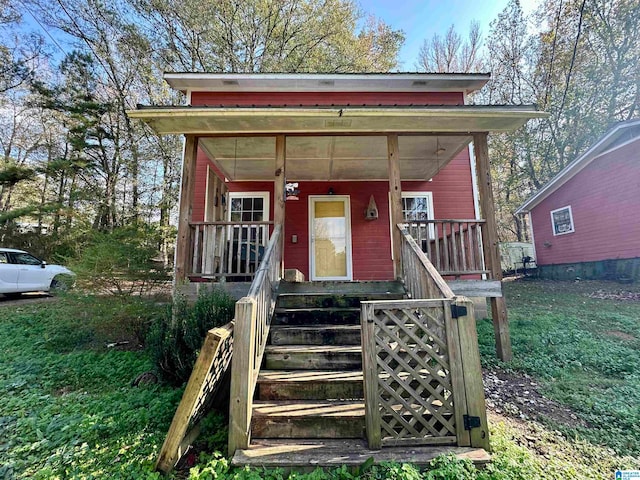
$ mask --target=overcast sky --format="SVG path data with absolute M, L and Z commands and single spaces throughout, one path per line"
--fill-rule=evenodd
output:
M 457 31 L 466 36 L 471 21 L 478 20 L 484 39 L 488 33 L 490 23 L 506 6 L 509 0 L 360 0 L 360 4 L 364 10 L 382 19 L 396 29 L 401 29 L 405 32 L 406 40 L 400 54 L 402 71 L 414 71 L 419 49 L 425 38 L 430 38 L 436 33 L 443 35 L 451 24 L 455 25 Z M 521 5 L 526 15 L 538 6 L 541 0 L 521 0 Z

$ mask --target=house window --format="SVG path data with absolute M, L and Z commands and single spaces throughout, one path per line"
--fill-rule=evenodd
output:
M 269 192 L 229 192 L 229 221 L 247 223 L 269 221 Z M 249 240 L 253 242 L 257 241 L 264 245 L 266 241 L 268 229 L 268 225 L 258 225 L 250 226 L 234 226 L 232 234 L 233 239 Z
M 554 210 L 550 212 L 553 231 L 554 236 L 566 234 L 574 232 L 574 224 L 573 222 L 571 206 L 567 206 Z
M 433 220 L 433 211 L 432 192 L 402 192 L 403 215 L 403 219 L 408 222 L 415 220 Z

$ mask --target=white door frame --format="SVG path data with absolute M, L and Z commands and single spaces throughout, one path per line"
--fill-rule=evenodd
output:
M 350 205 L 350 195 L 309 195 L 308 210 L 309 238 L 309 272 L 311 281 L 330 280 L 344 280 L 349 281 L 353 280 L 352 249 L 351 224 Z M 346 249 L 347 275 L 344 277 L 316 277 L 315 272 L 314 243 L 313 221 L 314 219 L 314 205 L 315 201 L 341 201 L 345 204 L 346 242 Z

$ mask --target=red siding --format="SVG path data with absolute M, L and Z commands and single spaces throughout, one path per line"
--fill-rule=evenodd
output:
M 640 257 L 640 139 L 595 160 L 538 205 L 532 209 L 531 214 L 538 264 L 543 265 L 595 261 L 611 259 Z M 552 231 L 550 211 L 571 205 L 575 232 L 568 234 L 554 236 Z M 545 243 L 551 244 L 545 247 Z
M 232 106 L 246 106 L 250 105 L 261 106 L 275 105 L 280 106 L 288 105 L 292 106 L 338 105 L 418 105 L 426 104 L 439 105 L 460 105 L 464 104 L 463 92 L 192 92 L 191 99 L 191 106 L 215 106 L 219 105 Z
M 393 278 L 393 266 L 391 258 L 388 189 L 388 182 L 382 181 L 375 182 L 338 181 L 334 182 L 300 182 L 300 196 L 298 201 L 288 201 L 285 208 L 285 268 L 296 268 L 301 271 L 309 278 L 309 244 L 308 199 L 309 195 L 324 195 L 332 186 L 336 195 L 349 195 L 351 207 L 351 225 L 354 280 L 384 280 Z M 468 150 L 465 149 L 430 182 L 402 182 L 402 191 L 425 192 L 433 192 L 435 218 L 475 218 Z M 228 184 L 230 191 L 270 191 L 270 209 L 269 218 L 273 220 L 273 182 L 236 182 Z M 203 212 L 204 194 L 206 187 L 206 175 L 198 174 L 196 181 L 196 198 L 201 206 L 194 205 L 194 221 L 196 211 Z M 379 210 L 379 219 L 374 221 L 364 220 L 364 212 L 373 194 Z M 298 235 L 298 244 L 291 243 L 292 235 Z M 199 162 L 206 164 L 206 159 L 199 158 Z

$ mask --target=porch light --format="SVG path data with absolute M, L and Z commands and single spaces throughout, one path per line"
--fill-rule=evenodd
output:
M 330 195 L 334 195 L 335 192 L 334 191 L 333 187 L 329 187 L 327 194 Z

